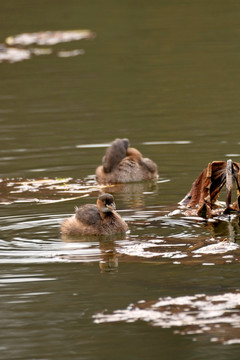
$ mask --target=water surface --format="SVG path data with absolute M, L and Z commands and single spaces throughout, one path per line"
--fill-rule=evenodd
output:
M 239 303 L 239 223 L 237 218 L 225 217 L 208 222 L 176 212 L 177 204 L 189 190 L 193 181 L 210 161 L 231 159 L 239 161 L 240 151 L 238 126 L 240 110 L 239 106 L 240 6 L 236 1 L 149 1 L 108 1 L 83 3 L 75 0 L 63 1 L 35 1 L 32 8 L 27 1 L 9 0 L 1 4 L 1 44 L 7 38 L 18 34 L 86 29 L 95 35 L 88 39 L 43 45 L 19 46 L 23 50 L 30 51 L 30 57 L 12 63 L 8 61 L 1 62 L 0 116 L 1 138 L 0 148 L 1 180 L 0 218 L 1 224 L 0 247 L 0 271 L 1 353 L 3 359 L 144 359 L 149 358 L 178 359 L 238 359 L 240 338 Z M 130 230 L 125 236 L 75 241 L 61 238 L 59 228 L 63 219 L 72 214 L 76 205 L 95 202 L 100 191 L 108 191 L 114 195 L 119 213 L 128 222 Z M 159 165 L 159 179 L 155 182 L 131 184 L 105 188 L 98 186 L 94 175 L 108 145 L 115 137 L 129 137 L 131 144 Z

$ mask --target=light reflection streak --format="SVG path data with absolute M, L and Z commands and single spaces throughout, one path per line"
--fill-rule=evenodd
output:
M 179 328 L 174 332 L 184 335 L 189 334 L 194 335 L 209 334 L 210 341 L 215 341 L 230 345 L 240 342 L 240 334 L 239 330 L 240 326 L 240 292 L 238 291 L 214 295 L 197 294 L 193 296 L 185 296 L 160 298 L 156 301 L 149 301 L 141 300 L 135 304 L 130 304 L 126 309 L 116 310 L 111 313 L 99 312 L 92 317 L 95 324 L 118 322 L 132 323 L 140 320 L 148 323 L 153 326 L 158 326 L 164 328 Z

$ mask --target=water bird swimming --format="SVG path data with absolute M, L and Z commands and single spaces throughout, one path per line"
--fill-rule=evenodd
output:
M 113 196 L 107 193 L 104 193 L 99 196 L 97 200 L 97 204 L 87 204 L 80 207 L 76 208 L 76 214 L 67 219 L 62 223 L 61 230 L 61 234 L 71 236 L 90 235 L 112 235 L 117 234 L 124 233 L 128 230 L 128 226 L 124 220 L 119 216 L 115 210 L 116 208 Z
M 102 161 L 102 165 L 96 169 L 96 178 L 99 183 L 105 183 L 112 184 L 132 182 L 147 180 L 157 178 L 158 175 L 157 170 L 158 172 L 157 166 L 153 161 L 148 158 L 144 158 L 140 152 L 136 149 L 131 147 L 128 138 L 120 139 L 116 138 L 112 143 L 111 146 L 107 149 Z

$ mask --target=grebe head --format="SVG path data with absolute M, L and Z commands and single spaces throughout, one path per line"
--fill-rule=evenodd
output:
M 116 208 L 113 196 L 110 194 L 106 193 L 99 195 L 97 202 L 97 206 L 100 212 L 105 213 L 110 213 L 116 209 Z

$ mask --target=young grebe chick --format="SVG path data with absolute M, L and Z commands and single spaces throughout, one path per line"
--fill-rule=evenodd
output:
M 123 183 L 147 180 L 157 178 L 158 175 L 157 170 L 158 172 L 157 166 L 153 161 L 147 158 L 143 158 L 142 154 L 136 149 L 129 146 L 129 140 L 125 138 L 126 139 L 116 139 L 112 142 L 111 146 L 107 149 L 102 161 L 102 165 L 96 169 L 96 178 L 99 183 Z
M 116 213 L 115 208 L 116 210 L 114 199 L 111 194 L 104 193 L 99 196 L 97 201 L 97 205 L 91 204 L 87 204 L 80 207 L 76 209 L 76 214 L 71 217 L 66 219 L 63 223 L 61 227 L 61 234 L 71 236 L 90 235 L 111 235 L 115 234 L 124 233 L 128 230 L 128 226 L 122 218 Z

